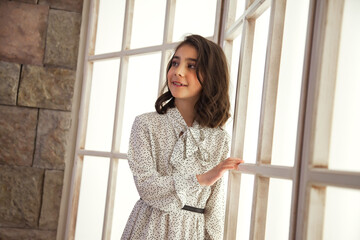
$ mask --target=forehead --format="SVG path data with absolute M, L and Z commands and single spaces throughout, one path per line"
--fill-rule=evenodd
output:
M 188 58 L 197 59 L 198 54 L 196 48 L 191 45 L 187 44 L 183 44 L 185 45 L 180 46 L 176 51 L 174 55 L 175 56 L 182 58 Z

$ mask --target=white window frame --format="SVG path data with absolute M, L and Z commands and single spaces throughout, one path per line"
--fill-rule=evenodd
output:
M 250 77 L 251 57 L 253 45 L 255 25 L 253 19 L 255 19 L 271 6 L 271 10 L 264 78 L 264 85 L 262 103 L 257 159 L 255 164 L 241 164 L 237 171 L 231 171 L 229 175 L 225 227 L 225 239 L 236 239 L 237 217 L 240 192 L 241 173 L 251 174 L 255 176 L 251 222 L 250 231 L 250 239 L 264 239 L 265 235 L 266 218 L 262 216 L 266 215 L 269 186 L 269 178 L 279 178 L 292 180 L 291 220 L 289 236 L 292 240 L 295 233 L 295 229 L 297 202 L 297 196 L 299 167 L 301 148 L 300 144 L 301 140 L 302 125 L 300 124 L 298 128 L 298 133 L 294 167 L 276 166 L 270 164 L 275 116 L 277 87 L 280 64 L 280 56 L 284 23 L 286 0 L 280 0 L 275 1 L 265 0 L 256 0 L 254 1 L 246 1 L 246 6 L 243 15 L 238 19 L 232 23 L 228 23 L 227 30 L 223 29 L 222 39 L 226 52 L 231 51 L 225 48 L 231 48 L 231 41 L 242 31 L 242 42 L 240 55 L 234 125 L 231 151 L 231 155 L 242 158 L 244 144 L 246 115 L 248 92 L 248 88 Z M 226 8 L 233 11 L 228 13 L 234 15 L 236 7 L 236 1 L 226 1 Z M 300 108 L 301 110 L 305 100 L 303 95 L 300 101 Z M 299 115 L 300 120 L 304 114 L 302 110 Z M 228 16 L 229 20 L 235 17 Z
M 229 173 L 224 239 L 236 239 L 237 218 L 239 203 L 241 174 L 245 173 L 255 175 L 250 233 L 250 239 L 264 239 L 265 235 L 266 218 L 262 217 L 266 212 L 270 178 L 278 178 L 292 180 L 291 218 L 290 222 L 289 239 L 321 239 L 324 219 L 324 206 L 326 186 L 336 186 L 355 189 L 360 189 L 360 173 L 328 170 L 327 156 L 329 151 L 328 133 L 331 127 L 327 120 L 331 115 L 333 107 L 332 97 L 334 93 L 336 77 L 330 70 L 337 67 L 337 57 L 333 57 L 334 51 L 338 51 L 339 34 L 338 27 L 342 20 L 343 1 L 333 0 L 322 1 L 310 0 L 309 13 L 299 111 L 295 158 L 294 167 L 276 166 L 270 164 L 276 103 L 277 82 L 280 62 L 281 41 L 274 40 L 282 35 L 286 0 L 243 0 L 246 7 L 242 16 L 235 20 L 236 0 L 217 0 L 217 8 L 214 34 L 211 39 L 222 46 L 231 65 L 232 40 L 241 33 L 242 37 L 236 93 L 233 133 L 231 152 L 231 156 L 242 157 L 244 142 L 247 99 L 247 90 L 246 86 L 249 82 L 254 26 L 248 19 L 256 18 L 270 6 L 271 12 L 264 80 L 257 159 L 255 164 L 243 164 L 236 170 Z M 127 0 L 121 51 L 95 55 L 95 39 L 100 0 L 84 0 L 83 14 L 78 66 L 77 79 L 73 107 L 73 129 L 72 136 L 76 136 L 76 141 L 71 141 L 69 162 L 66 166 L 62 204 L 62 209 L 67 209 L 66 213 L 60 213 L 57 239 L 74 239 L 84 156 L 94 156 L 110 158 L 110 167 L 102 239 L 110 239 L 116 185 L 118 161 L 127 159 L 126 154 L 119 152 L 124 97 L 129 56 L 161 51 L 162 55 L 158 93 L 160 93 L 163 84 L 168 50 L 172 50 L 177 44 L 171 40 L 176 0 L 167 0 L 163 41 L 162 45 L 134 49 L 130 49 L 131 26 L 135 0 Z M 93 62 L 112 58 L 121 58 L 114 124 L 112 147 L 110 152 L 84 150 L 89 104 Z M 330 17 L 334 20 L 332 25 L 324 24 Z M 324 131 L 318 131 L 320 124 L 325 124 Z
M 265 239 L 267 201 L 269 186 L 269 178 L 276 178 L 289 179 L 293 181 L 291 208 L 289 239 L 322 239 L 323 230 L 326 186 L 336 186 L 345 188 L 360 189 L 360 172 L 328 170 L 329 136 L 331 129 L 331 124 L 328 120 L 332 115 L 336 76 L 337 62 L 337 55 L 339 48 L 340 30 L 344 2 L 335 0 L 322 1 L 310 0 L 309 14 L 300 104 L 294 168 L 270 165 L 275 110 L 278 72 L 280 60 L 281 43 L 286 0 L 246 0 L 244 14 L 238 19 L 234 18 L 236 6 L 236 1 L 225 1 L 225 13 L 223 17 L 222 33 L 220 37 L 226 53 L 231 52 L 233 39 L 242 31 L 242 38 L 239 67 L 235 114 L 231 152 L 232 156 L 242 157 L 244 143 L 247 95 L 250 72 L 250 68 L 254 27 L 247 19 L 255 18 L 271 5 L 271 12 L 264 81 L 257 159 L 256 164 L 241 164 L 236 171 L 231 171 L 229 175 L 225 229 L 224 239 L 236 239 L 237 218 L 240 193 L 241 172 L 255 175 L 250 233 L 250 239 Z M 279 41 L 274 41 L 274 37 L 278 36 Z M 329 21 L 333 24 L 324 24 Z
M 326 190 L 326 186 L 333 186 L 350 189 L 360 189 L 360 172 L 342 171 L 328 169 L 329 162 L 331 123 L 332 115 L 334 107 L 334 99 L 337 67 L 338 61 L 342 18 L 343 18 L 344 1 L 329 0 L 327 1 L 313 1 L 313 5 L 315 9 L 313 31 L 312 48 L 309 71 L 305 123 L 301 164 L 301 170 L 297 216 L 296 239 L 323 239 L 324 215 L 325 210 Z
M 102 238 L 104 240 L 110 239 L 112 224 L 117 176 L 118 160 L 127 160 L 127 155 L 120 152 L 120 147 L 122 123 L 122 117 L 124 110 L 124 99 L 125 93 L 129 57 L 141 54 L 156 52 L 161 52 L 161 61 L 158 94 L 160 94 L 164 83 L 164 78 L 166 70 L 166 65 L 169 58 L 168 51 L 173 49 L 177 46 L 178 42 L 173 42 L 172 37 L 174 25 L 174 17 L 176 0 L 166 0 L 166 6 L 165 23 L 164 28 L 163 41 L 160 45 L 131 49 L 130 44 L 132 24 L 135 0 L 126 0 L 123 35 L 121 51 L 102 54 L 95 54 L 95 44 L 97 24 L 99 13 L 99 4 L 100 0 L 84 0 L 84 7 L 85 15 L 83 23 L 87 25 L 87 30 L 82 31 L 82 36 L 86 35 L 86 42 L 83 55 L 79 56 L 83 65 L 83 71 L 80 106 L 78 110 L 79 114 L 76 145 L 74 152 L 74 156 L 69 196 L 68 208 L 65 231 L 65 239 L 74 239 L 75 237 L 77 214 L 84 157 L 89 156 L 104 157 L 110 159 L 109 175 Z M 85 148 L 86 131 L 89 108 L 91 83 L 92 82 L 93 62 L 111 59 L 120 57 L 120 65 L 114 122 L 112 146 L 110 152 L 87 150 Z M 218 42 L 222 1 L 217 0 L 216 15 L 213 36 L 207 36 L 211 41 Z

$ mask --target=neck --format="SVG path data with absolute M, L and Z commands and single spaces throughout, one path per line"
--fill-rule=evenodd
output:
M 194 111 L 194 109 L 195 103 L 194 103 L 187 101 L 175 99 L 175 104 L 180 113 L 185 121 L 187 125 L 187 126 L 191 127 L 193 123 L 195 114 Z

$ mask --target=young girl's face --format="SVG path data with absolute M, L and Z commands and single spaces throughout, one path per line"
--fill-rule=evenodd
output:
M 171 63 L 171 67 L 167 74 L 168 85 L 171 92 L 176 101 L 183 100 L 188 100 L 196 102 L 200 95 L 202 87 L 198 79 L 196 74 L 197 54 L 197 50 L 193 46 L 185 44 L 179 48 L 175 53 Z

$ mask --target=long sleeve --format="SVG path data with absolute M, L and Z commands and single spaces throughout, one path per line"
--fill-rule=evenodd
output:
M 206 205 L 205 218 L 205 234 L 206 240 L 212 240 L 223 239 L 223 235 L 225 214 L 225 190 L 224 181 L 223 177 L 217 181 L 211 188 L 211 194 L 208 200 Z M 225 160 L 228 154 L 229 150 L 229 139 L 228 136 L 225 140 L 222 150 L 222 159 L 220 160 Z
M 210 197 L 206 205 L 205 218 L 205 235 L 207 240 L 212 240 L 223 239 L 224 220 L 225 214 L 225 210 L 224 189 L 224 185 L 223 178 L 220 178 L 212 187 L 212 192 Z
M 186 203 L 186 196 L 189 191 L 195 191 L 201 187 L 196 178 L 196 174 L 177 174 L 170 176 L 162 176 L 157 170 L 157 163 L 153 155 L 149 130 L 146 125 L 146 121 L 138 117 L 137 117 L 134 122 L 131 133 L 128 153 L 129 165 L 132 171 L 137 189 L 141 198 L 148 204 L 163 211 L 176 211 L 182 208 Z

